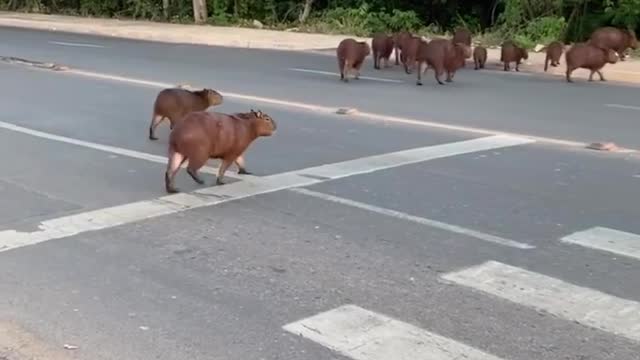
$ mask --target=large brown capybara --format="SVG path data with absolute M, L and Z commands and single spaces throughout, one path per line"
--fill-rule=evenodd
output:
M 628 29 L 619 29 L 614 27 L 610 27 L 601 27 L 597 29 L 592 33 L 588 42 L 593 45 L 605 49 L 612 49 L 618 53 L 620 61 L 625 61 L 625 53 L 628 48 L 634 49 L 634 50 L 638 48 L 638 41 L 634 30 Z
M 247 113 L 226 114 L 202 111 L 189 113 L 175 128 L 170 135 L 169 141 L 168 162 L 165 177 L 165 188 L 168 193 L 174 193 L 178 192 L 174 184 L 174 179 L 182 164 L 188 160 L 187 172 L 197 184 L 205 184 L 198 174 L 198 170 L 210 159 L 222 159 L 217 176 L 216 184 L 220 185 L 225 184 L 222 180 L 227 169 L 238 157 L 244 153 L 252 142 L 259 137 L 270 136 L 276 131 L 277 126 L 275 121 L 267 113 L 252 110 Z
M 453 43 L 462 43 L 468 46 L 469 47 L 471 47 L 472 35 L 470 31 L 468 29 L 464 28 L 459 28 L 455 30 L 452 40 Z M 466 67 L 466 62 L 467 61 L 463 62 L 463 67 Z
M 345 82 L 349 81 L 348 76 L 349 72 L 353 70 L 356 72 L 355 79 L 359 79 L 360 74 L 360 70 L 366 58 L 371 52 L 371 48 L 368 43 L 364 41 L 360 42 L 352 38 L 347 38 L 340 42 L 336 51 L 339 66 L 341 75 L 341 80 Z
M 158 139 L 155 135 L 155 130 L 160 123 L 165 119 L 169 119 L 170 123 L 170 129 L 173 129 L 180 120 L 190 112 L 195 111 L 202 111 L 212 106 L 216 106 L 223 103 L 223 96 L 215 90 L 206 88 L 201 90 L 193 91 L 181 88 L 169 88 L 161 90 L 156 98 L 154 105 L 152 118 L 149 130 L 149 139 L 154 140 Z
M 556 67 L 560 64 L 560 59 L 564 51 L 564 44 L 559 41 L 552 41 L 546 48 L 546 54 L 544 68 L 545 73 L 548 68 L 549 62 L 552 67 Z
M 485 66 L 487 58 L 487 50 L 485 47 L 481 46 L 476 46 L 473 51 L 474 69 L 476 70 L 485 68 Z
M 566 81 L 570 83 L 574 81 L 571 78 L 571 73 L 578 68 L 590 69 L 589 81 L 593 81 L 593 77 L 594 73 L 598 73 L 601 81 L 606 81 L 602 74 L 601 70 L 607 63 L 614 64 L 618 61 L 618 56 L 613 49 L 603 49 L 595 46 L 589 43 L 576 43 L 565 53 L 565 59 L 567 67 L 566 72 Z
M 528 51 L 524 48 L 518 46 L 512 41 L 505 41 L 502 46 L 501 50 L 501 54 L 500 61 L 504 63 L 504 71 L 510 70 L 510 62 L 516 62 L 515 70 L 519 72 L 519 66 L 523 60 L 528 60 Z
M 422 85 L 421 76 L 427 69 L 432 68 L 435 73 L 435 78 L 440 85 L 444 85 L 440 78 L 445 71 L 447 72 L 446 82 L 452 82 L 455 74 L 456 70 L 462 67 L 465 60 L 471 57 L 472 53 L 470 48 L 466 44 L 458 43 L 454 43 L 450 40 L 446 39 L 435 39 L 427 44 L 422 43 L 419 49 L 416 62 L 418 63 L 417 80 L 416 85 Z
M 372 47 L 371 45 L 374 61 L 374 69 L 380 69 L 380 60 L 384 60 L 386 69 L 389 67 L 389 59 L 394 48 L 394 41 L 393 37 L 383 33 L 375 34 L 372 40 Z
M 426 41 L 422 40 L 422 37 L 412 36 L 405 39 L 402 45 L 402 52 L 401 56 L 405 71 L 406 74 L 411 74 L 415 65 L 417 57 L 418 50 L 421 45 L 422 44 L 426 45 Z
M 402 31 L 394 34 L 393 36 L 395 55 L 395 65 L 400 65 L 399 58 L 401 58 L 402 46 L 406 40 L 412 37 L 411 33 L 406 31 Z M 401 62 L 404 64 L 404 61 Z

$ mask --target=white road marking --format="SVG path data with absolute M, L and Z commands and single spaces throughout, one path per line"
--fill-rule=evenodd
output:
M 605 104 L 606 107 L 616 108 L 625 109 L 636 110 L 640 111 L 640 106 L 625 105 L 617 104 Z
M 475 289 L 509 301 L 557 316 L 561 318 L 631 339 L 640 342 L 640 303 L 620 298 L 591 289 L 574 285 L 551 277 L 493 261 L 489 261 L 480 265 L 443 275 L 443 280 Z
M 637 259 L 640 259 L 640 235 L 602 227 L 596 227 L 583 231 L 577 232 L 561 238 L 562 242 L 579 245 L 585 247 L 605 251 L 616 254 Z
M 286 325 L 282 327 L 287 332 L 306 338 L 354 360 L 450 360 L 464 359 L 471 360 L 500 360 L 500 358 L 464 344 L 434 333 L 429 332 L 414 325 L 353 305 L 345 305 Z
M 287 70 L 299 72 L 313 73 L 318 74 L 336 76 L 334 77 L 339 77 L 340 75 L 339 73 L 317 70 L 298 68 L 288 68 Z M 405 82 L 401 80 L 372 77 L 364 76 L 360 76 L 361 79 L 365 79 L 375 81 L 394 83 L 405 83 Z
M 131 203 L 48 220 L 41 223 L 37 232 L 21 232 L 13 230 L 0 231 L 0 252 L 46 241 L 75 235 L 80 233 L 108 228 L 205 206 L 209 206 L 253 196 L 291 188 L 311 185 L 330 180 L 392 168 L 398 166 L 439 158 L 530 143 L 532 140 L 497 136 L 493 136 L 384 154 L 331 164 L 262 177 L 245 177 L 244 181 L 206 188 L 189 193 L 173 194 L 150 200 Z M 129 153 L 120 151 L 121 154 Z M 159 176 L 158 181 L 163 181 Z
M 67 42 L 53 41 L 49 41 L 48 43 L 56 45 L 66 46 L 75 47 L 79 47 L 98 48 L 104 48 L 105 46 L 93 44 L 85 43 L 73 43 Z
M 481 240 L 501 245 L 522 249 L 534 249 L 535 246 L 495 236 L 470 229 L 408 214 L 401 212 L 372 205 L 344 198 L 300 188 L 295 188 L 290 191 L 341 204 L 357 208 L 411 222 L 471 237 Z
M 95 143 L 53 134 L 31 129 L 5 122 L 0 121 L 0 128 L 50 140 L 74 145 L 101 151 L 137 159 L 158 163 L 167 164 L 168 159 L 165 157 L 156 155 L 123 148 Z M 206 173 L 217 174 L 218 168 L 205 166 L 200 170 Z M 238 175 L 238 177 L 251 177 L 251 175 Z

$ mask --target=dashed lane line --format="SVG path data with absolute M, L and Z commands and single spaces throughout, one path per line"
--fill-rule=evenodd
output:
M 561 242 L 577 245 L 587 248 L 599 250 L 640 260 L 640 235 L 603 227 L 595 227 L 583 231 L 577 232 L 561 238 Z

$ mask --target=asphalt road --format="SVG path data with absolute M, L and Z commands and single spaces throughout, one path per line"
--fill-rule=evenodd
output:
M 146 138 L 156 88 L 0 64 L 0 157 L 0 274 L 0 359 L 8 351 L 10 360 L 26 358 L 34 348 L 43 348 L 47 359 L 339 359 L 378 360 L 387 359 L 636 360 L 640 349 L 640 261 L 638 212 L 640 164 L 637 154 L 611 154 L 528 141 L 402 124 L 350 119 L 342 116 L 228 99 L 218 110 L 232 113 L 258 107 L 273 116 L 279 125 L 275 136 L 258 140 L 247 153 L 248 166 L 256 177 L 241 177 L 231 170 L 229 184 L 212 188 L 213 174 L 204 174 L 207 185 L 199 186 L 182 172 L 176 183 L 187 194 L 165 197 L 162 181 L 168 129 L 162 126 L 154 143 Z M 332 105 L 344 100 L 400 117 L 421 113 L 445 124 L 458 115 L 470 125 L 532 133 L 584 140 L 603 131 L 613 131 L 622 140 L 635 141 L 631 112 L 596 106 L 597 99 L 636 100 L 630 90 L 615 86 L 577 84 L 573 89 L 548 79 L 467 72 L 459 74 L 460 83 L 446 88 L 370 81 L 345 85 L 319 75 L 286 71 L 282 67 L 314 66 L 330 70 L 333 59 L 322 56 L 156 44 L 26 31 L 0 31 L 1 55 L 62 62 L 83 68 L 158 81 L 220 84 L 222 90 Z M 509 106 L 478 106 L 480 100 L 507 96 L 513 99 Z M 100 43 L 105 49 L 55 45 L 47 41 Z M 19 350 L 12 332 L 35 338 Z M 396 92 L 393 107 L 384 105 L 380 94 Z M 474 110 L 453 103 L 453 92 Z M 580 107 L 568 107 L 587 95 L 593 97 Z M 569 235 L 584 246 L 560 240 Z M 510 119 L 512 109 L 529 110 Z M 526 100 L 515 92 L 535 93 Z M 542 107 L 533 105 L 542 100 L 554 102 Z M 384 74 L 402 80 L 402 74 Z M 63 344 L 79 346 L 65 351 Z

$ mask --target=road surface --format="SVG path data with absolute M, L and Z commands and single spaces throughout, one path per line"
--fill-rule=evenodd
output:
M 157 142 L 146 139 L 152 103 L 160 87 L 0 63 L 1 89 L 0 147 L 3 165 L 0 174 L 0 342 L 0 355 L 12 360 L 40 354 L 47 359 L 357 359 L 500 359 L 521 360 L 594 359 L 636 360 L 640 349 L 640 210 L 640 162 L 636 153 L 603 153 L 516 136 L 492 135 L 343 115 L 227 97 L 219 111 L 232 112 L 260 108 L 279 122 L 275 136 L 258 140 L 245 156 L 252 176 L 237 175 L 232 167 L 227 185 L 213 187 L 216 161 L 211 161 L 205 187 L 196 184 L 182 171 L 176 182 L 182 194 L 166 196 L 163 186 L 168 125 L 159 127 Z M 637 111 L 604 106 L 609 103 L 634 105 L 638 90 L 607 84 L 565 84 L 558 80 L 461 70 L 454 85 L 439 88 L 427 80 L 421 89 L 397 69 L 362 75 L 399 81 L 366 80 L 343 85 L 332 75 L 286 70 L 293 67 L 335 72 L 333 58 L 319 55 L 168 45 L 4 28 L 0 34 L 0 55 L 55 62 L 90 71 L 163 83 L 185 82 L 231 92 L 325 106 L 352 106 L 375 113 L 584 142 L 606 138 L 628 147 L 638 146 Z

